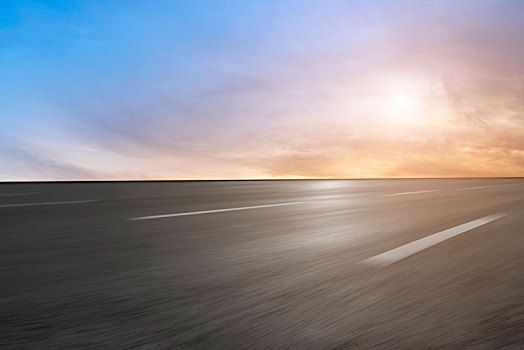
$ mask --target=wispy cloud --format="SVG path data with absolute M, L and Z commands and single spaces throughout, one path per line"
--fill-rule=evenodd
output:
M 173 10 L 167 3 L 122 12 L 114 5 L 104 5 L 117 12 L 111 24 L 101 24 L 103 9 L 89 6 L 56 13 L 74 35 L 74 40 L 65 37 L 48 48 L 21 41 L 25 51 L 4 50 L 3 59 L 20 55 L 25 63 L 40 52 L 39 65 L 51 68 L 39 71 L 36 85 L 21 72 L 10 71 L 18 85 L 4 96 L 13 96 L 1 113 L 5 133 L 10 135 L 19 149 L 5 148 L 0 157 L 9 169 L 0 171 L 0 178 L 173 178 L 458 176 L 518 176 L 524 174 L 524 67 L 523 3 L 516 1 L 434 1 L 362 2 L 328 1 L 321 4 L 299 2 L 188 6 Z M 70 57 L 69 63 L 46 51 L 55 49 Z M 87 42 L 104 39 L 105 46 L 94 48 Z M 40 16 L 31 11 L 32 27 L 45 26 L 33 18 Z M 36 107 L 28 110 L 11 101 L 17 100 Z M 23 20 L 18 30 L 24 32 Z M 55 26 L 47 35 L 55 34 Z

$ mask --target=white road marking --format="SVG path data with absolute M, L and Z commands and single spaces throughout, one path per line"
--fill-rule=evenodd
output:
M 8 204 L 0 205 L 0 208 L 17 207 L 38 206 L 55 205 L 76 204 L 80 204 L 94 202 L 101 201 L 97 199 L 98 200 L 83 200 L 71 201 L 49 202 L 42 202 L 30 203 L 26 203 Z
M 405 192 L 399 193 L 395 193 L 391 194 L 383 195 L 385 197 L 394 196 L 407 195 L 423 193 L 434 192 L 439 191 L 441 190 L 424 190 L 422 191 Z
M 443 191 L 441 190 L 421 190 L 423 191 L 417 191 L 407 192 L 388 194 L 382 196 L 384 197 L 397 196 L 424 193 L 440 191 Z M 514 183 L 510 184 L 494 185 L 472 187 L 462 188 L 456 189 L 460 191 L 463 190 L 468 190 L 485 188 L 498 187 L 511 186 L 515 185 L 519 185 L 519 183 Z
M 40 192 L 29 192 L 25 193 L 0 193 L 0 197 L 10 197 L 21 196 L 32 195 L 42 193 Z
M 470 187 L 458 189 L 459 190 L 467 190 L 476 189 L 485 188 L 498 187 L 511 186 L 515 185 L 519 185 L 519 183 L 511 183 L 511 184 L 493 185 L 484 186 Z
M 146 220 L 164 218 L 183 216 L 195 215 L 213 213 L 223 212 L 244 210 L 283 206 L 301 204 L 306 202 L 290 202 L 288 203 L 283 203 L 275 204 L 263 205 L 244 207 L 231 208 L 211 210 L 190 212 L 186 212 L 178 213 L 157 215 L 138 217 L 127 219 L 130 220 Z
M 478 186 L 476 187 L 472 187 L 457 189 L 460 190 L 465 190 L 478 189 L 482 188 L 495 187 L 493 186 Z
M 494 214 L 465 223 L 439 232 L 396 248 L 368 259 L 361 262 L 361 264 L 379 267 L 384 267 L 397 262 L 439 243 L 465 232 L 486 224 L 502 217 L 507 214 Z

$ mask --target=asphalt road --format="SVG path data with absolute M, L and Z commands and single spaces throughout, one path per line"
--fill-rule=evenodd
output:
M 524 349 L 524 179 L 503 179 L 272 181 L 0 184 L 0 308 L 0 348 L 9 349 L 379 349 Z

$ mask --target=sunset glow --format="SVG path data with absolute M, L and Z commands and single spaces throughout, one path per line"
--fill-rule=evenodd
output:
M 520 1 L 290 1 L 177 2 L 161 1 L 88 1 L 76 2 L 17 2 L 2 5 L 0 67 L 0 122 L 0 180 L 125 179 L 318 178 L 519 176 L 524 175 L 524 30 L 524 3 Z

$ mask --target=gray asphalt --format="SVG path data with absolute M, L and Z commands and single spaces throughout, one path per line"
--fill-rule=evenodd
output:
M 524 349 L 524 178 L 502 179 L 267 181 L 183 182 L 48 183 L 0 184 L 1 282 L 0 349 L 450 349 Z M 422 238 L 495 213 L 501 217 L 386 266 L 373 266 L 363 261 Z M 182 213 L 193 215 L 144 219 L 149 216 Z M 203 211 L 242 208 L 239 210 L 199 213 Z

